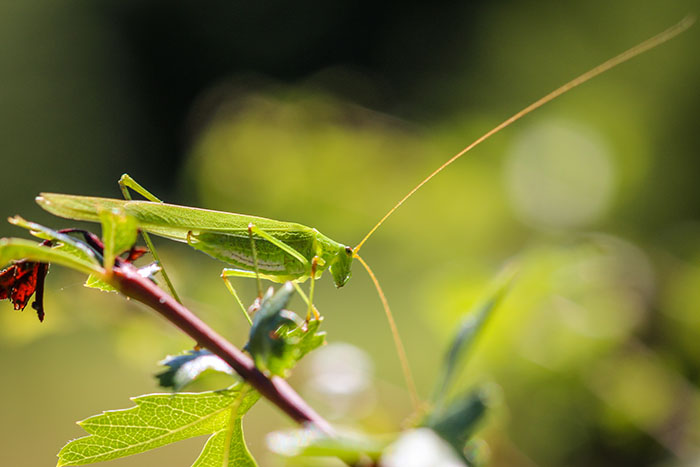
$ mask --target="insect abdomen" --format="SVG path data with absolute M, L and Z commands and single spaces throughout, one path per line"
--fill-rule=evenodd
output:
M 254 271 L 255 263 L 250 238 L 247 234 L 243 235 L 237 234 L 224 234 L 217 232 L 202 232 L 190 234 L 190 245 L 195 248 L 215 258 L 242 269 Z M 307 267 L 298 260 L 275 245 L 258 237 L 254 237 L 259 272 L 268 275 L 301 277 L 308 273 Z M 313 239 L 298 238 L 292 240 L 286 239 L 285 243 L 297 251 L 310 261 L 313 256 Z

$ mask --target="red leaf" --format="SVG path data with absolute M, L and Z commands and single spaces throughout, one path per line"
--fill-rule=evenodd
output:
M 126 262 L 132 263 L 141 257 L 148 252 L 148 249 L 141 247 L 139 247 L 133 246 L 125 259 Z
M 15 310 L 24 310 L 29 301 L 36 291 L 38 285 L 43 285 L 43 280 L 48 270 L 48 265 L 41 263 L 26 261 L 18 261 L 0 272 L 0 299 L 9 299 L 13 304 Z M 40 321 L 43 321 L 44 314 L 42 301 L 43 297 L 38 296 L 32 306 L 37 312 Z

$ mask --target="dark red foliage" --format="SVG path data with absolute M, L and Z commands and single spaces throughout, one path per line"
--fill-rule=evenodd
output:
M 48 263 L 41 263 L 25 260 L 21 260 L 0 271 L 0 300 L 9 299 L 13 304 L 15 310 L 24 310 L 32 296 L 36 293 L 32 308 L 36 310 L 39 320 L 43 321 L 45 315 L 43 303 L 44 285 L 49 266 Z M 98 237 L 88 231 L 70 228 L 58 231 L 61 233 L 77 233 L 83 235 L 87 245 L 100 255 L 103 254 L 104 245 Z M 124 259 L 117 258 L 117 265 L 121 262 L 132 263 L 144 255 L 148 250 L 141 247 L 133 246 L 128 252 Z M 41 245 L 47 247 L 51 247 L 53 243 L 51 240 L 44 240 Z
M 141 247 L 139 247 L 133 246 L 125 259 L 126 262 L 131 263 L 142 257 L 142 256 L 148 252 L 148 249 Z
M 30 299 L 37 291 L 37 295 L 32 307 L 36 310 L 40 321 L 44 320 L 43 299 L 43 287 L 44 279 L 48 271 L 48 264 L 26 261 L 22 260 L 15 263 L 0 272 L 0 300 L 5 299 L 9 299 L 13 304 L 15 310 L 24 310 Z

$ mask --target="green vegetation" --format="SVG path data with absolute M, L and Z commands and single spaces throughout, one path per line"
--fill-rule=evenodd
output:
M 87 434 L 72 422 L 109 409 L 130 407 L 129 396 L 151 393 L 160 383 L 167 394 L 136 397 L 136 407 L 88 418 L 98 422 L 152 408 L 167 413 L 185 401 L 208 400 L 187 413 L 199 419 L 185 435 L 170 415 L 153 426 L 172 445 L 108 463 L 115 466 L 210 465 L 256 460 L 261 465 L 342 465 L 378 459 L 397 466 L 418 455 L 411 445 L 455 459 L 498 466 L 689 465 L 697 461 L 700 358 L 698 310 L 700 269 L 697 181 L 698 28 L 570 94 L 515 125 L 445 171 L 385 223 L 363 249 L 390 301 L 424 407 L 414 413 L 374 287 L 360 268 L 339 292 L 328 279 L 317 282 L 314 301 L 324 319 L 300 328 L 294 316 L 306 317 L 307 304 L 295 293 L 282 309 L 273 308 L 254 333 L 218 277 L 223 265 L 183 245 L 153 238 L 184 305 L 238 349 L 245 348 L 267 381 L 285 381 L 336 430 L 335 436 L 304 428 L 206 346 L 149 312 L 159 300 L 143 306 L 128 285 L 166 287 L 150 257 L 133 250 L 134 226 L 124 212 L 103 211 L 102 254 L 82 234 L 59 229 L 95 227 L 51 217 L 32 203 L 44 190 L 118 198 L 114 179 L 127 170 L 168 202 L 287 220 L 310 226 L 351 246 L 411 187 L 452 154 L 534 98 L 683 17 L 695 4 L 642 5 L 637 2 L 529 5 L 481 5 L 472 10 L 447 3 L 430 11 L 417 7 L 372 16 L 366 38 L 353 26 L 348 49 L 332 41 L 344 29 L 332 11 L 317 11 L 303 27 L 259 29 L 252 12 L 269 22 L 278 15 L 238 10 L 216 15 L 156 2 L 83 4 L 34 0 L 3 6 L 2 76 L 0 120 L 6 176 L 0 206 L 6 217 L 21 214 L 51 228 L 14 218 L 1 235 L 18 237 L 18 226 L 31 231 L 39 240 L 1 239 L 2 279 L 40 278 L 42 261 L 51 263 L 38 324 L 23 287 L 10 287 L 0 313 L 0 363 L 4 369 L 0 465 L 50 465 L 65 442 Z M 152 424 L 147 414 L 132 432 L 87 424 L 84 429 L 104 442 L 99 449 L 156 446 L 139 426 Z M 257 294 L 255 280 L 232 279 L 244 304 L 250 306 Z M 80 462 L 66 453 L 92 456 L 75 440 L 62 451 L 63 465 Z M 517 278 L 510 283 L 507 264 L 518 264 Z M 268 64 L 259 68 L 249 60 L 255 55 Z M 243 401 L 252 405 L 241 419 Z M 209 438 L 186 439 L 193 432 Z

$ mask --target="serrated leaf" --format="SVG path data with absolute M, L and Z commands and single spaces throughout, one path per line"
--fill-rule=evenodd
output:
M 325 331 L 317 332 L 322 322 L 322 317 L 321 319 L 309 321 L 305 328 L 300 326 L 293 329 L 287 333 L 287 338 L 295 340 L 293 352 L 293 363 L 295 364 L 308 353 L 325 344 L 326 335 Z
M 178 441 L 206 434 L 216 434 L 227 429 L 248 411 L 259 398 L 259 394 L 249 389 L 241 382 L 225 390 L 196 393 L 157 394 L 141 396 L 132 399 L 137 405 L 129 409 L 110 411 L 86 419 L 78 424 L 91 435 L 69 442 L 60 452 L 58 466 L 81 465 L 110 460 L 143 452 Z
M 237 418 L 227 429 L 216 432 L 208 439 L 199 457 L 191 467 L 220 467 L 224 466 L 237 467 L 255 467 L 257 464 L 248 450 L 244 439 L 242 427 L 242 418 Z
M 307 353 L 321 345 L 325 342 L 325 333 L 316 333 L 320 324 L 320 320 L 310 321 L 307 326 L 303 326 L 303 321 L 295 314 L 288 310 L 284 309 L 294 292 L 292 284 L 287 282 L 273 295 L 270 290 L 262 300 L 259 311 L 255 314 L 249 337 L 249 341 L 244 348 L 252 356 L 257 368 L 271 374 L 283 376 Z
M 130 249 L 136 242 L 138 231 L 137 221 L 134 217 L 127 214 L 121 208 L 114 208 L 100 210 L 99 215 L 102 226 L 102 240 L 104 244 L 104 268 L 111 271 L 116 256 L 125 251 Z
M 286 377 L 291 369 L 309 352 L 325 344 L 325 332 L 317 332 L 322 320 L 314 320 L 309 322 L 307 326 L 298 326 L 290 330 L 287 329 L 283 326 L 278 332 L 278 338 L 269 340 L 277 344 L 270 353 L 266 355 L 264 361 L 260 356 L 254 357 L 257 366 L 273 374 Z
M 446 355 L 442 373 L 436 388 L 434 399 L 437 410 L 442 406 L 450 385 L 464 365 L 467 356 L 474 343 L 476 338 L 483 329 L 493 311 L 500 303 L 506 294 L 512 282 L 514 275 L 514 269 L 508 268 L 498 278 L 492 292 L 481 302 L 463 319 Z
M 171 388 L 177 392 L 206 372 L 218 372 L 233 376 L 235 375 L 234 370 L 225 362 L 219 357 L 204 349 L 195 351 L 191 350 L 182 355 L 174 356 L 170 356 L 159 363 L 169 368 L 165 371 L 156 375 L 159 380 L 160 387 Z
M 260 308 L 255 314 L 248 338 L 248 343 L 242 348 L 252 355 L 256 367 L 260 370 L 269 373 L 279 375 L 289 363 L 289 342 L 284 339 L 287 329 L 281 329 L 282 325 L 289 326 L 294 326 L 294 314 L 284 309 L 295 292 L 291 282 L 287 282 L 274 293 L 271 286 L 260 303 Z
M 0 241 L 0 264 L 6 264 L 12 261 L 16 261 L 24 259 L 32 261 L 39 262 L 59 264 L 79 271 L 88 274 L 94 274 L 98 276 L 103 276 L 105 272 L 101 267 L 96 264 L 61 249 L 52 248 L 41 246 L 37 243 L 29 240 L 14 238 L 2 238 Z

